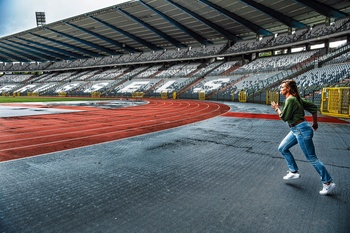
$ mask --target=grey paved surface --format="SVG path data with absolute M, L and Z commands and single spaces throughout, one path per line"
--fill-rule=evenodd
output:
M 293 148 L 302 176 L 299 180 L 283 181 L 287 168 L 277 149 L 278 144 L 288 132 L 288 126 L 281 121 L 258 119 L 231 118 L 221 116 L 212 119 L 178 128 L 117 141 L 18 160 L 0 163 L 0 232 L 14 233 L 23 232 L 84 232 L 138 232 L 245 232 L 348 233 L 350 228 L 350 179 L 350 125 L 340 124 L 322 123 L 314 138 L 319 158 L 323 161 L 334 178 L 337 185 L 335 192 L 329 196 L 321 196 L 318 192 L 321 188 L 321 183 L 317 173 L 305 159 L 298 147 Z M 243 111 L 265 113 L 273 113 L 269 106 L 252 104 L 230 103 L 233 111 Z

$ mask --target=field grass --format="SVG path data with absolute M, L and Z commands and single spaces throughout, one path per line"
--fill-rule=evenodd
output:
M 85 97 L 87 98 L 79 97 L 38 97 L 18 96 L 14 97 L 10 96 L 0 96 L 0 103 L 14 103 L 33 102 L 49 102 L 68 101 L 85 101 L 100 100 L 104 100 L 113 99 L 111 98 L 99 98 Z

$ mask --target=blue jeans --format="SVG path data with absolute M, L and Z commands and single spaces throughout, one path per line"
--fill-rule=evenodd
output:
M 292 154 L 289 149 L 298 143 L 306 158 L 312 165 L 321 177 L 322 184 L 323 183 L 331 182 L 333 180 L 324 165 L 317 157 L 315 153 L 315 149 L 312 138 L 313 138 L 313 130 L 311 126 L 305 121 L 291 128 L 291 130 L 287 136 L 283 139 L 278 148 L 280 152 L 284 157 L 287 163 L 288 167 L 291 172 L 296 172 L 299 170 L 294 158 Z

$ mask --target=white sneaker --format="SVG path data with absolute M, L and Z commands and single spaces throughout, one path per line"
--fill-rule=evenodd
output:
M 333 183 L 330 183 L 328 186 L 327 184 L 323 184 L 323 187 L 321 191 L 318 192 L 322 195 L 326 195 L 330 193 L 335 187 L 336 186 L 335 183 L 331 182 Z
M 288 170 L 287 175 L 286 175 L 282 178 L 285 180 L 296 179 L 301 177 L 301 176 L 298 172 L 294 173 L 293 174 L 290 170 L 289 172 Z

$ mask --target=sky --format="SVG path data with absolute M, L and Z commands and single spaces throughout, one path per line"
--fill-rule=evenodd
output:
M 11 35 L 23 31 L 35 28 L 37 26 L 35 12 L 45 12 L 46 20 L 46 24 L 48 24 L 72 17 L 89 12 L 116 5 L 130 0 L 0 0 L 0 37 Z

